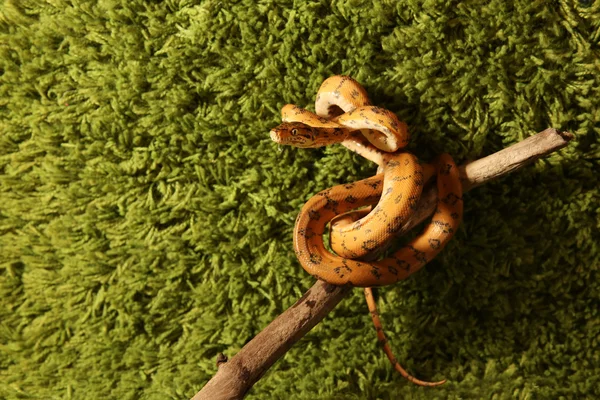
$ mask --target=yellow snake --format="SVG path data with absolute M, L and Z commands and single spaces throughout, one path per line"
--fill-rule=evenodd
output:
M 437 255 L 451 238 L 459 225 L 463 214 L 462 191 L 457 166 L 448 154 L 441 154 L 432 165 L 422 165 L 414 155 L 400 150 L 409 140 L 407 126 L 390 111 L 370 105 L 365 89 L 349 76 L 334 76 L 325 80 L 318 91 L 315 107 L 316 114 L 291 104 L 284 106 L 282 110 L 283 123 L 271 130 L 270 137 L 276 143 L 304 148 L 312 148 L 339 143 L 379 165 L 377 176 L 356 182 L 339 185 L 325 190 L 312 197 L 303 207 L 298 216 L 294 230 L 294 248 L 301 265 L 310 274 L 331 284 L 363 287 L 379 340 L 386 354 L 396 369 L 411 382 L 425 386 L 434 386 L 446 382 L 427 382 L 419 380 L 407 373 L 395 358 L 385 338 L 370 287 L 393 284 L 418 270 Z M 363 261 L 358 259 L 387 244 L 407 221 L 415 209 L 425 182 L 437 172 L 438 205 L 433 217 L 422 233 L 388 257 L 378 261 Z M 323 244 L 323 234 L 331 221 L 330 244 L 334 254 L 328 251 Z M 373 208 L 355 209 L 375 204 Z

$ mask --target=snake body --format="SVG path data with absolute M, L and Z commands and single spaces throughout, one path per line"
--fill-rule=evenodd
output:
M 438 198 L 437 207 L 432 220 L 421 234 L 387 258 L 379 261 L 367 262 L 345 258 L 331 253 L 324 247 L 323 236 L 328 222 L 336 216 L 360 206 L 372 204 L 381 197 L 380 203 L 365 217 L 352 225 L 348 231 L 351 237 L 347 245 L 354 244 L 357 249 L 348 249 L 348 253 L 354 254 L 359 250 L 367 253 L 373 250 L 376 244 L 386 240 L 385 234 L 391 236 L 400 229 L 415 207 L 418 200 L 422 185 L 418 168 L 406 171 L 410 163 L 398 163 L 394 161 L 384 164 L 384 174 L 353 183 L 339 185 L 322 191 L 308 201 L 298 216 L 294 233 L 294 246 L 296 254 L 301 264 L 308 273 L 335 285 L 350 285 L 360 287 L 369 287 L 393 284 L 418 270 L 439 253 L 455 232 L 462 216 L 462 203 L 460 193 L 453 184 L 458 178 L 458 170 L 450 157 L 442 154 L 438 161 Z M 395 202 L 404 214 L 392 215 L 393 210 L 382 208 Z M 384 189 L 388 180 L 402 189 L 388 191 Z M 372 225 L 379 229 L 367 233 L 364 225 Z M 407 162 L 413 156 L 402 152 Z M 411 180 L 411 184 L 402 185 L 406 180 Z M 332 241 L 337 241 L 332 230 Z M 398 192 L 407 194 L 395 196 Z
M 308 273 L 331 284 L 364 287 L 368 305 L 386 354 L 400 373 L 413 382 L 427 387 L 445 382 L 423 382 L 409 375 L 398 363 L 385 339 L 370 287 L 388 285 L 403 279 L 423 266 L 440 252 L 452 237 L 460 223 L 463 211 L 462 190 L 456 165 L 448 154 L 441 154 L 432 165 L 422 165 L 414 155 L 400 150 L 409 140 L 407 126 L 390 111 L 371 105 L 365 90 L 359 83 L 347 76 L 334 76 L 324 81 L 318 92 L 315 106 L 316 114 L 293 105 L 285 105 L 282 110 L 283 123 L 270 132 L 271 139 L 278 143 L 301 147 L 320 147 L 338 142 L 379 165 L 379 174 L 357 182 L 339 185 L 322 191 L 313 197 L 304 205 L 297 218 L 294 230 L 294 249 L 300 263 Z M 388 243 L 407 221 L 415 209 L 425 183 L 433 174 L 437 174 L 438 201 L 434 216 L 422 233 L 388 257 L 378 261 L 356 260 Z M 331 221 L 330 242 L 334 254 L 327 250 L 323 241 L 323 234 Z M 376 205 L 372 208 L 355 209 L 370 205 Z

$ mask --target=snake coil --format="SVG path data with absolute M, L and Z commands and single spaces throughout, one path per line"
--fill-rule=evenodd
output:
M 371 287 L 389 285 L 404 279 L 421 268 L 441 251 L 457 230 L 463 215 L 462 188 L 457 167 L 450 155 L 442 154 L 430 165 L 422 165 L 414 155 L 401 150 L 409 141 L 408 128 L 391 111 L 371 105 L 366 92 L 360 84 L 348 76 L 333 76 L 324 81 L 316 96 L 315 113 L 290 104 L 282 108 L 282 123 L 270 131 L 271 139 L 278 143 L 303 148 L 312 148 L 339 143 L 376 163 L 380 172 L 376 176 L 355 182 L 338 185 L 320 192 L 307 201 L 297 217 L 293 236 L 295 253 L 302 267 L 310 274 L 331 284 L 364 287 L 366 299 L 384 351 L 396 369 L 411 382 L 424 386 L 436 386 L 446 381 L 427 382 L 416 379 L 405 371 L 395 358 L 385 338 L 372 293 Z M 433 217 L 422 233 L 387 257 L 377 261 L 362 261 L 361 258 L 387 245 L 413 214 L 425 183 L 435 174 L 437 178 L 438 200 Z M 323 234 L 331 221 L 330 244 L 334 253 L 329 252 L 324 245 Z

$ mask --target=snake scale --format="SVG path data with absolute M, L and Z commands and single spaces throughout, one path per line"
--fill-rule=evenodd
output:
M 295 253 L 303 268 L 310 274 L 331 284 L 364 287 L 367 303 L 381 344 L 385 353 L 399 373 L 413 383 L 424 386 L 437 386 L 446 381 L 428 382 L 417 379 L 404 370 L 393 354 L 385 337 L 371 288 L 396 283 L 421 268 L 441 251 L 456 231 L 462 219 L 463 210 L 462 191 L 458 169 L 450 155 L 442 154 L 431 164 L 423 164 L 413 155 L 402 150 L 409 142 L 408 127 L 390 111 L 371 105 L 365 89 L 351 77 L 338 75 L 325 79 L 317 94 L 314 113 L 291 104 L 282 107 L 282 123 L 271 130 L 270 137 L 275 143 L 303 148 L 314 148 L 338 143 L 378 164 L 378 175 L 355 182 L 338 185 L 319 192 L 304 205 L 297 218 L 293 236 Z M 435 175 L 437 179 L 438 199 L 434 215 L 422 233 L 384 259 L 376 261 L 365 261 L 361 258 L 387 245 L 415 211 L 424 184 Z M 328 251 L 322 240 L 330 223 L 330 246 L 334 253 Z

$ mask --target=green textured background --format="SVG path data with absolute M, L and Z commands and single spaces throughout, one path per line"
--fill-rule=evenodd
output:
M 395 373 L 378 346 L 362 294 L 358 289 L 268 372 L 247 396 L 252 399 L 333 399 L 600 398 L 600 298 L 599 265 L 600 1 L 280 1 L 0 0 L 0 399 L 178 399 L 190 397 L 215 373 L 216 353 L 233 354 L 313 284 L 293 256 L 291 234 L 296 213 L 311 195 L 334 184 L 368 177 L 376 168 L 338 145 L 319 150 L 279 149 L 268 138 L 268 129 L 280 122 L 279 110 L 286 102 L 311 107 L 321 81 L 332 74 L 350 74 L 364 84 L 376 104 L 392 110 L 408 123 L 413 134 L 410 150 L 425 160 L 448 150 L 459 162 L 489 154 L 549 127 L 571 130 L 577 137 L 569 147 L 511 176 L 467 193 L 465 220 L 455 239 L 435 261 L 405 282 L 378 291 L 383 320 L 395 353 L 409 371 L 423 379 L 450 379 L 441 389 L 414 387 Z

